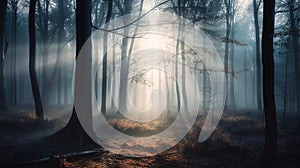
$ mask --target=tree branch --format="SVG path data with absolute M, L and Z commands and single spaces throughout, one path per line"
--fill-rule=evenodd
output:
M 92 27 L 96 29 L 104 31 L 111 32 L 125 28 L 135 23 L 147 15 L 152 11 L 158 7 L 170 1 L 168 0 L 167 0 L 163 2 L 158 4 L 151 9 L 149 10 L 138 18 L 127 24 L 126 25 L 111 29 L 98 28 L 93 26 Z

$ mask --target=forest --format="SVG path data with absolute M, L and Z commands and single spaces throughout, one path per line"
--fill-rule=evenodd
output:
M 300 167 L 300 143 L 300 50 L 300 0 L 295 0 L 0 0 L 0 167 L 26 167 L 30 168 L 49 167 L 69 168 L 86 167 L 267 167 Z

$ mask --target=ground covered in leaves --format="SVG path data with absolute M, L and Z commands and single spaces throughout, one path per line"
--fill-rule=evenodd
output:
M 120 156 L 107 151 L 100 147 L 87 148 L 83 149 L 72 148 L 71 143 L 72 139 L 65 139 L 61 141 L 48 141 L 42 140 L 45 136 L 57 130 L 65 125 L 67 120 L 60 120 L 48 118 L 46 121 L 37 121 L 32 113 L 26 113 L 22 114 L 16 113 L 13 115 L 6 112 L 1 112 L 0 125 L 0 131 L 1 135 L 0 140 L 0 167 L 27 167 L 31 168 L 48 167 L 131 167 L 258 167 L 263 149 L 264 137 L 264 128 L 263 117 L 252 112 L 242 112 L 231 114 L 224 114 L 217 128 L 209 139 L 202 143 L 198 143 L 198 138 L 205 116 L 199 116 L 190 132 L 174 147 L 158 155 L 150 157 L 137 158 Z M 295 115 L 291 115 L 283 120 L 278 120 L 279 125 L 277 167 L 300 167 L 300 160 L 298 159 L 300 146 L 300 131 L 298 122 L 300 118 Z M 114 126 L 122 129 L 122 121 L 112 120 Z M 126 129 L 133 129 L 133 126 L 129 128 L 126 125 Z M 153 126 L 148 129 L 154 130 Z M 277 118 L 284 118 L 281 115 Z

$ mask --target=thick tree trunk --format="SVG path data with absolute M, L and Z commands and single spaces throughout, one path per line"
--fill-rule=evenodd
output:
M 76 60 L 81 50 L 81 49 L 86 42 L 92 43 L 91 42 L 90 38 L 91 34 L 91 0 L 77 0 L 76 3 L 77 8 L 76 9 Z M 72 137 L 70 138 L 74 141 L 72 142 L 78 143 L 79 148 L 82 148 L 84 144 L 89 144 L 93 143 L 92 141 L 87 135 L 84 131 L 80 123 L 74 107 L 73 106 L 73 110 L 72 115 L 66 127 L 56 133 L 56 135 L 68 138 Z M 90 53 L 86 53 L 84 56 L 91 57 Z M 90 111 L 86 111 L 87 115 L 89 115 L 93 112 Z M 90 52 L 92 48 L 90 46 Z M 89 82 L 91 81 L 87 81 L 85 82 Z M 87 52 L 89 52 L 88 49 Z
M 259 35 L 260 31 L 259 30 L 259 25 L 258 16 L 259 4 L 258 6 L 256 0 L 253 0 L 254 19 L 255 29 L 256 47 L 256 75 L 257 81 L 256 79 L 256 84 L 257 90 L 256 88 L 257 94 L 257 103 L 258 111 L 261 112 L 262 110 L 262 100 L 261 93 L 262 95 L 261 88 L 261 70 L 260 47 L 260 39 Z
M 7 0 L 1 0 L 0 3 L 0 111 L 3 110 L 7 110 L 6 103 L 6 98 L 4 82 L 4 52 L 5 28 L 6 17 L 7 7 Z
M 264 0 L 263 26 L 262 41 L 262 52 L 263 74 L 263 98 L 264 102 L 265 120 L 265 142 L 263 156 L 263 163 L 262 161 L 264 167 L 275 167 L 276 154 L 277 146 L 277 130 L 276 111 L 274 93 L 274 58 L 273 54 L 274 50 L 273 47 L 273 40 L 274 28 L 275 0 Z
M 37 118 L 43 120 L 44 118 L 43 110 L 40 93 L 38 84 L 35 66 L 36 56 L 36 46 L 35 27 L 35 14 L 36 0 L 30 0 L 29 17 L 29 43 L 30 47 L 29 52 L 29 67 L 32 90 L 34 98 L 36 112 Z

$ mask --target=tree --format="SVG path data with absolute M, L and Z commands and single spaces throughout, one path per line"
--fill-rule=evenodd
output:
M 226 28 L 225 45 L 225 52 L 224 61 L 224 65 L 226 76 L 226 91 L 227 95 L 225 99 L 225 106 L 226 110 L 230 110 L 232 109 L 228 106 L 230 105 L 229 102 L 228 91 L 229 93 L 229 41 L 231 30 L 232 22 L 231 17 L 233 5 L 233 1 L 231 0 L 224 0 L 225 8 L 226 12 L 225 16 L 226 20 Z
M 1 91 L 0 98 L 0 110 L 6 110 L 6 100 L 5 95 L 4 78 L 4 64 L 3 66 L 4 60 L 4 46 L 5 26 L 7 6 L 7 0 L 1 0 L 0 5 L 0 93 Z
M 103 53 L 104 53 L 103 57 L 103 61 L 102 82 L 102 97 L 101 102 L 102 100 L 101 107 L 101 111 L 104 115 L 106 112 L 106 101 L 107 83 L 107 40 L 108 32 L 104 32 L 103 45 Z M 106 29 L 108 29 L 108 23 L 110 20 L 112 14 L 112 10 L 113 0 L 108 0 L 108 6 L 106 18 L 105 23 L 106 23 L 105 28 Z
M 264 0 L 263 15 L 263 21 L 262 44 L 262 53 L 263 75 L 263 98 L 265 118 L 265 142 L 264 147 L 263 158 L 262 163 L 264 167 L 274 167 L 275 165 L 276 154 L 277 146 L 277 130 L 276 111 L 274 93 L 274 60 L 273 51 L 274 53 L 273 44 L 274 26 L 275 4 L 275 0 Z
M 299 32 L 299 27 L 297 28 L 296 22 L 296 18 L 294 13 L 296 10 L 295 0 L 289 0 L 288 2 L 289 10 L 290 30 L 291 28 L 292 42 L 294 55 L 295 67 L 294 65 L 295 71 L 296 90 L 296 97 L 297 107 L 297 111 L 300 112 L 300 77 L 299 60 L 299 56 L 300 58 L 299 51 L 299 38 L 298 40 Z M 298 7 L 299 9 L 299 6 Z
M 91 34 L 91 28 L 92 24 L 91 19 L 91 0 L 76 0 L 76 59 L 77 59 L 81 49 L 86 42 L 92 43 L 91 42 L 90 38 Z M 56 133 L 56 135 L 60 135 L 65 137 L 67 132 L 67 136 L 72 137 L 72 138 L 75 142 L 79 141 L 79 146 L 82 147 L 83 145 L 83 138 L 87 136 L 84 132 L 77 115 L 75 109 L 74 105 L 73 108 L 72 115 L 67 125 L 63 129 Z M 91 53 L 91 45 L 89 49 Z M 89 56 L 91 55 L 85 54 L 85 56 Z M 88 141 L 92 141 L 89 138 Z
M 300 17 L 299 12 L 300 6 L 299 1 L 295 0 L 286 0 L 279 3 L 278 3 L 276 12 L 275 13 L 280 15 L 277 17 L 284 17 L 288 20 L 281 26 L 278 26 L 276 30 L 275 37 L 277 37 L 275 44 L 276 45 L 282 49 L 288 50 L 286 51 L 288 52 L 280 51 L 279 54 L 280 55 L 284 54 L 286 58 L 286 68 L 285 68 L 287 73 L 287 71 L 289 66 L 287 60 L 293 60 L 294 66 L 293 65 L 294 70 L 292 72 L 294 73 L 295 87 L 295 95 L 296 111 L 298 111 L 299 113 L 300 107 L 300 94 L 296 94 L 300 92 L 300 80 L 299 57 L 299 31 L 298 27 L 300 22 L 299 21 Z M 284 115 L 285 115 L 287 99 L 287 74 L 286 76 L 285 83 L 286 83 L 284 91 Z M 294 59 L 290 58 L 288 58 L 290 54 Z
M 234 111 L 235 111 L 235 100 L 234 93 L 235 95 L 234 82 L 235 75 L 234 66 L 234 53 L 235 45 L 237 45 L 233 42 L 231 43 L 230 54 L 230 69 L 231 73 L 230 84 L 230 100 L 231 110 Z M 231 38 L 234 42 L 235 34 L 235 17 L 236 9 L 235 0 L 232 0 L 232 7 L 231 21 Z
M 260 46 L 260 39 L 259 34 L 260 36 L 259 25 L 258 14 L 261 2 L 261 0 L 257 3 L 257 0 L 253 0 L 253 5 L 254 17 L 255 33 L 256 51 L 256 75 L 257 81 L 256 79 L 256 84 L 257 90 L 256 88 L 257 94 L 257 102 L 258 110 L 260 113 L 262 109 L 261 86 L 261 71 Z
M 46 66 L 48 62 L 48 53 L 49 29 L 49 23 L 48 25 L 49 19 L 49 8 L 50 0 L 44 0 L 43 2 L 44 11 L 41 4 L 41 0 L 37 0 L 38 4 L 38 28 L 40 35 L 42 47 L 41 48 L 41 58 L 43 67 L 42 74 L 42 97 L 44 102 L 48 102 L 49 99 L 48 92 L 50 89 L 47 87 L 52 85 L 48 85 L 49 83 L 48 78 L 48 74 L 47 70 L 48 66 Z
M 12 29 L 11 42 L 12 44 L 11 49 L 12 51 L 11 66 L 12 64 L 11 69 L 12 80 L 11 87 L 11 92 L 12 104 L 17 103 L 17 87 L 16 68 L 16 47 L 17 35 L 16 37 L 17 31 L 17 16 L 18 6 L 19 0 L 11 0 L 12 16 Z
M 129 63 L 130 61 L 128 57 L 128 41 L 129 41 L 127 37 L 124 37 L 122 40 L 121 59 L 121 65 L 120 80 L 119 99 L 119 109 L 121 109 L 123 111 L 127 111 L 126 99 L 127 97 L 127 84 L 129 68 Z M 124 8 L 121 8 L 120 6 L 119 10 L 120 10 L 122 15 L 125 15 L 130 14 L 130 13 L 132 9 L 133 0 L 127 0 L 129 1 L 124 1 Z M 125 27 L 123 33 L 124 35 L 128 35 L 129 29 L 128 27 Z M 125 89 L 122 88 L 126 87 L 125 88 Z
M 56 64 L 58 66 L 54 68 L 57 68 L 58 72 L 57 88 L 58 94 L 58 103 L 60 103 L 62 102 L 62 98 L 60 93 L 62 85 L 62 66 L 61 61 L 62 61 L 61 57 L 63 56 L 62 51 L 62 45 L 63 39 L 65 32 L 64 34 L 65 16 L 65 9 L 64 9 L 66 5 L 65 6 L 65 1 L 63 1 L 59 0 L 58 3 L 58 39 L 57 55 L 57 59 Z M 54 72 L 53 75 L 55 74 Z M 67 89 L 66 87 L 65 89 Z
M 29 46 L 30 44 L 29 53 L 29 67 L 31 83 L 32 87 L 32 91 L 34 98 L 36 112 L 37 118 L 43 120 L 44 118 L 43 110 L 40 93 L 38 84 L 35 66 L 36 56 L 36 50 L 35 52 L 36 46 L 35 26 L 35 14 L 36 0 L 30 0 L 29 15 L 29 28 L 28 26 L 29 34 Z

